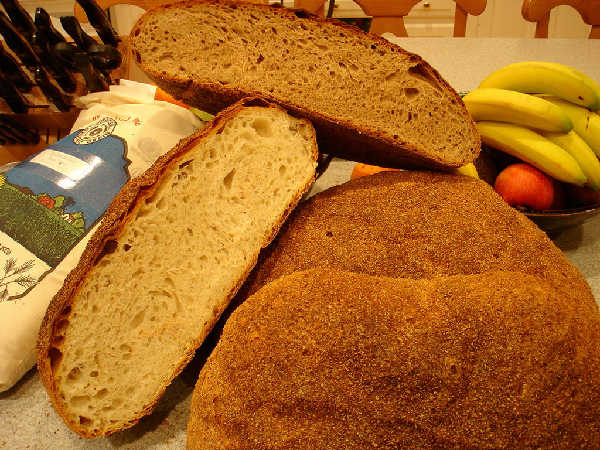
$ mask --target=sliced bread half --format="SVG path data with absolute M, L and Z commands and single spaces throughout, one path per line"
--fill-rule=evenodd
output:
M 317 155 L 314 129 L 308 121 L 292 117 L 278 107 L 259 100 L 248 100 L 230 108 L 215 118 L 209 126 L 179 144 L 143 175 L 127 184 L 110 207 L 98 232 L 93 236 L 79 264 L 68 277 L 63 287 L 51 303 L 41 328 L 38 346 L 38 366 L 41 378 L 56 409 L 69 427 L 84 437 L 98 437 L 132 426 L 143 416 L 149 413 L 172 379 L 183 369 L 255 264 L 260 249 L 271 241 L 282 223 L 313 181 Z
M 347 158 L 389 167 L 457 167 L 475 160 L 480 150 L 480 138 L 461 99 L 445 80 L 424 60 L 381 38 L 336 21 L 326 21 L 304 12 L 273 6 L 225 1 L 199 0 L 161 6 L 146 13 L 132 29 L 130 44 L 137 63 L 162 88 L 191 105 L 214 112 L 247 95 L 259 95 L 285 106 L 289 110 L 312 121 L 315 126 L 321 151 Z

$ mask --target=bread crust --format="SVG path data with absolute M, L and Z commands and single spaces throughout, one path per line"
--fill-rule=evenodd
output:
M 342 448 L 346 449 L 381 448 L 473 449 L 478 448 L 598 448 L 600 441 L 599 419 L 600 317 L 538 277 L 517 272 L 492 272 L 425 279 L 390 278 L 321 267 L 289 274 L 267 284 L 236 310 L 227 322 L 220 340 L 202 368 L 194 391 L 187 431 L 187 449 L 222 448 Z
M 257 96 L 280 105 L 297 116 L 305 118 L 312 122 L 316 129 L 319 148 L 323 152 L 344 158 L 387 167 L 412 168 L 449 168 L 458 167 L 476 159 L 480 151 L 481 143 L 476 127 L 460 97 L 438 72 L 419 56 L 411 53 L 377 35 L 368 33 L 335 19 L 324 19 L 303 10 L 292 10 L 276 5 L 263 5 L 225 0 L 193 0 L 156 7 L 140 18 L 131 31 L 130 43 L 132 51 L 137 63 L 148 76 L 163 89 L 186 103 L 212 113 L 215 113 L 246 96 Z M 448 161 L 438 155 L 431 154 L 408 143 L 395 140 L 381 132 L 367 127 L 361 127 L 333 116 L 329 116 L 305 106 L 265 92 L 246 90 L 225 86 L 217 82 L 198 80 L 191 77 L 171 76 L 159 72 L 153 67 L 143 63 L 140 53 L 140 49 L 136 47 L 136 37 L 145 21 L 155 12 L 194 3 L 223 4 L 227 5 L 234 4 L 250 8 L 270 8 L 286 20 L 307 20 L 317 23 L 322 27 L 340 27 L 347 33 L 358 36 L 378 47 L 384 47 L 409 56 L 410 60 L 435 81 L 452 99 L 454 103 L 462 107 L 462 117 L 469 125 L 473 137 L 470 156 L 460 161 Z
M 156 397 L 148 400 L 146 407 L 127 423 L 98 433 L 91 433 L 77 423 L 68 420 L 67 406 L 61 397 L 53 375 L 54 342 L 58 338 L 62 319 L 68 319 L 75 296 L 84 282 L 88 273 L 102 255 L 107 243 L 120 235 L 130 219 L 146 198 L 151 197 L 158 186 L 162 176 L 168 168 L 178 163 L 201 140 L 222 128 L 228 120 L 234 117 L 245 108 L 255 106 L 282 109 L 276 105 L 259 98 L 246 98 L 223 111 L 204 127 L 192 135 L 181 140 L 179 144 L 162 156 L 143 174 L 127 183 L 111 204 L 104 216 L 101 225 L 91 238 L 78 264 L 67 276 L 62 287 L 52 300 L 46 312 L 40 329 L 37 346 L 38 358 L 37 365 L 40 377 L 48 393 L 53 406 L 72 430 L 86 438 L 95 438 L 111 434 L 134 425 L 143 417 L 152 412 L 168 385 L 183 369 L 192 358 L 195 352 L 217 321 L 256 263 L 260 249 L 256 250 L 254 257 L 249 259 L 246 271 L 219 305 L 214 309 L 212 318 L 204 328 L 202 334 L 193 341 L 171 375 L 165 381 Z M 271 242 L 288 216 L 314 181 L 314 176 L 294 197 L 261 246 L 265 247 Z M 313 158 L 316 162 L 318 154 L 315 140 Z

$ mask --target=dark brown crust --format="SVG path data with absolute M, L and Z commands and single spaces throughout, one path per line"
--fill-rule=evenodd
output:
M 261 5 L 223 0 L 197 0 L 160 6 L 151 10 L 138 21 L 131 31 L 130 44 L 137 63 L 147 75 L 163 89 L 182 101 L 212 113 L 215 113 L 246 96 L 258 96 L 280 105 L 297 116 L 310 120 L 316 128 L 320 151 L 347 159 L 389 167 L 414 168 L 422 167 L 439 168 L 458 167 L 476 159 L 480 150 L 480 140 L 477 130 L 460 97 L 438 72 L 419 56 L 406 51 L 377 35 L 366 33 L 359 29 L 334 19 L 324 19 L 304 11 L 292 10 L 275 5 Z M 438 82 L 443 91 L 452 97 L 458 105 L 462 105 L 464 120 L 470 124 L 475 140 L 473 144 L 471 159 L 460 161 L 444 161 L 441 157 L 427 154 L 421 150 L 407 143 L 400 143 L 391 138 L 371 129 L 358 127 L 349 122 L 345 122 L 334 117 L 329 117 L 317 111 L 308 110 L 305 106 L 292 103 L 282 98 L 275 97 L 264 92 L 246 91 L 223 86 L 217 82 L 202 82 L 188 78 L 170 77 L 157 72 L 154 68 L 144 64 L 136 46 L 136 35 L 142 23 L 154 12 L 175 7 L 188 3 L 201 3 L 199 2 L 218 4 L 236 3 L 255 8 L 272 8 L 285 18 L 318 22 L 324 27 L 341 27 L 347 32 L 360 36 L 362 40 L 368 40 L 376 45 L 404 53 Z
M 170 151 L 162 156 L 143 174 L 126 184 L 107 210 L 101 225 L 91 238 L 77 266 L 69 273 L 62 287 L 50 303 L 41 326 L 37 345 L 38 359 L 37 366 L 42 381 L 56 410 L 71 429 L 85 438 L 94 438 L 107 435 L 135 425 L 142 417 L 152 412 L 167 386 L 181 372 L 217 321 L 256 263 L 260 249 L 256 249 L 255 258 L 250 258 L 246 272 L 213 312 L 213 316 L 203 331 L 189 347 L 185 355 L 163 386 L 159 394 L 153 399 L 149 399 L 146 407 L 141 413 L 123 425 L 94 434 L 88 432 L 69 420 L 66 413 L 68 407 L 60 396 L 53 375 L 50 353 L 53 347 L 53 339 L 58 335 L 57 327 L 61 319 L 68 317 L 75 296 L 85 280 L 87 274 L 102 253 L 106 243 L 120 235 L 129 219 L 146 198 L 150 197 L 157 188 L 161 177 L 169 167 L 177 163 L 201 140 L 222 128 L 226 122 L 247 107 L 257 106 L 282 109 L 259 98 L 247 98 L 231 106 L 218 115 L 208 124 L 190 137 L 184 139 Z M 304 194 L 310 187 L 314 179 L 311 179 L 295 196 L 286 209 L 263 243 L 262 247 L 266 246 L 273 240 L 279 229 Z M 317 160 L 317 147 L 315 141 L 313 159 Z

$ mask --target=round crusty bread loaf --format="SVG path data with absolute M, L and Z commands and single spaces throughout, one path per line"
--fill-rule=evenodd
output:
M 543 232 L 522 214 L 512 208 L 484 182 L 463 176 L 429 172 L 406 171 L 382 173 L 354 180 L 320 193 L 296 209 L 274 242 L 262 255 L 256 268 L 247 281 L 236 303 L 267 283 L 283 275 L 320 266 L 369 274 L 417 279 L 460 274 L 477 274 L 496 270 L 521 272 L 534 275 L 565 291 L 577 301 L 585 302 L 593 311 L 599 310 L 588 285 L 581 274 Z
M 600 448 L 600 317 L 580 303 L 565 301 L 564 294 L 539 278 L 519 273 L 497 272 L 422 280 L 394 279 L 320 268 L 285 276 L 265 286 L 233 312 L 216 347 L 201 372 L 193 395 L 188 433 L 188 448 L 569 448 Z
M 394 167 L 458 167 L 474 160 L 480 152 L 480 140 L 471 118 L 457 93 L 427 62 L 380 37 L 336 21 L 324 20 L 307 13 L 274 6 L 224 0 L 196 0 L 161 6 L 147 12 L 133 28 L 129 40 L 135 60 L 149 77 L 165 90 L 188 104 L 210 112 L 215 112 L 247 95 L 258 95 L 280 104 L 296 115 L 310 120 L 316 128 L 320 151 L 354 160 Z

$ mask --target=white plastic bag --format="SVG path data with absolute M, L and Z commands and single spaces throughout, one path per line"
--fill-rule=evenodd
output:
M 144 172 L 156 159 L 203 125 L 202 121 L 186 108 L 154 99 L 156 88 L 150 85 L 123 80 L 119 86 L 111 86 L 111 91 L 91 94 L 78 99 L 78 106 L 83 108 L 69 135 L 0 175 L 0 392 L 9 389 L 35 364 L 38 331 L 49 302 L 59 289 L 68 273 L 78 262 L 89 239 L 99 224 L 108 205 L 126 182 Z

